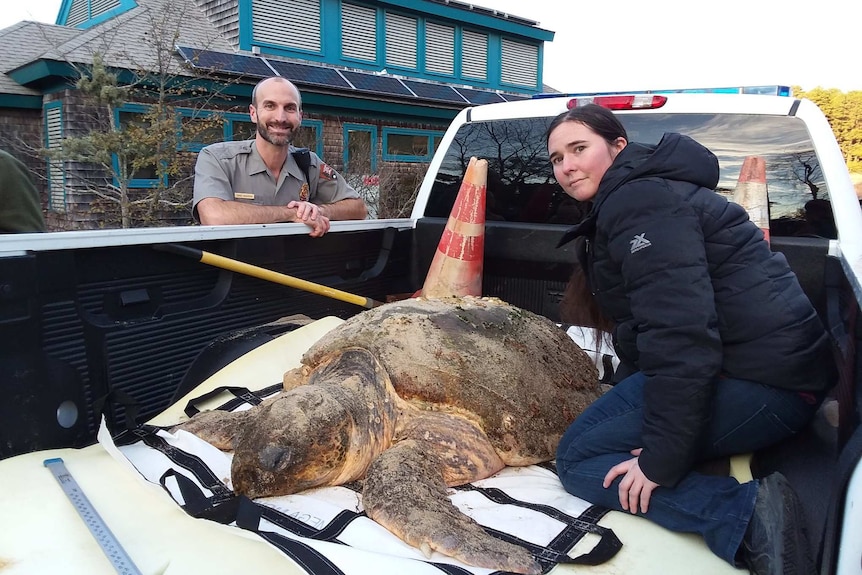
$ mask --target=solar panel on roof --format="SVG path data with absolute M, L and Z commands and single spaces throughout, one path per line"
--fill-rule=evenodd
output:
M 193 48 L 185 46 L 177 46 L 177 52 L 195 69 L 246 76 L 267 77 L 274 75 L 273 70 L 281 76 L 301 84 L 310 84 L 341 89 L 350 89 L 352 83 L 356 90 L 407 97 L 416 96 L 420 98 L 466 104 L 465 97 L 473 104 L 482 104 L 529 99 L 525 96 L 501 94 L 491 91 L 462 88 L 455 89 L 447 85 L 409 80 L 400 81 L 396 78 L 374 74 L 342 70 L 341 74 L 333 68 L 268 59 L 252 56 Z
M 294 82 L 318 85 L 339 88 L 350 88 L 350 85 L 341 77 L 337 71 L 331 68 L 294 63 L 270 59 L 267 59 L 270 65 L 282 76 Z
M 495 92 L 483 90 L 477 90 L 465 88 L 457 88 L 458 91 L 472 103 L 477 105 L 495 103 L 499 103 L 505 101 L 500 95 Z
M 402 96 L 412 96 L 411 92 L 396 78 L 375 75 L 348 71 L 342 71 L 342 73 L 356 89 L 365 91 Z
M 216 72 L 229 73 L 248 76 L 265 77 L 273 75 L 272 71 L 263 60 L 257 57 L 177 46 L 177 51 L 193 68 Z
M 449 101 L 461 104 L 466 104 L 465 100 L 449 86 L 424 82 L 406 80 L 402 81 L 420 98 Z

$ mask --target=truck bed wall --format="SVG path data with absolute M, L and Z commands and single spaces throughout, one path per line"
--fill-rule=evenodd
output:
M 0 258 L 0 391 L 3 395 L 1 411 L 0 458 L 45 448 L 83 445 L 93 441 L 99 420 L 96 403 L 112 391 L 104 410 L 110 426 L 124 425 L 127 408 L 142 421 L 166 408 L 182 379 L 202 349 L 219 336 L 296 314 L 317 318 L 333 315 L 345 318 L 362 310 L 356 305 L 226 271 L 144 245 L 136 246 L 33 252 L 20 257 Z M 298 235 L 225 240 L 184 244 L 345 291 L 383 301 L 388 294 L 410 291 L 410 230 L 397 232 L 394 228 L 331 234 L 319 239 Z
M 561 226 L 502 222 L 485 222 L 483 295 L 496 296 L 518 306 L 559 321 L 559 303 L 576 258 L 572 242 L 560 248 L 556 246 L 565 229 Z M 772 249 L 784 254 L 806 293 L 823 318 L 825 313 L 826 297 L 824 277 L 830 240 L 824 238 L 772 237 Z M 417 222 L 415 252 L 419 260 L 415 269 L 423 273 L 429 266 L 447 220 L 439 218 L 424 218 Z M 413 278 L 420 286 L 424 276 Z

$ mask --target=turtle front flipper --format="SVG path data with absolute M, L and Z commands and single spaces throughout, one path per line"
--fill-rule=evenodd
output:
M 178 430 L 183 430 L 193 434 L 221 450 L 230 451 L 234 449 L 234 442 L 240 430 L 250 419 L 252 412 L 248 411 L 231 412 L 218 410 L 200 412 L 190 419 L 171 428 L 172 433 Z
M 395 445 L 378 456 L 368 470 L 363 491 L 363 503 L 367 515 L 407 543 L 420 549 L 428 557 L 432 549 L 473 566 L 525 574 L 540 574 L 541 567 L 526 549 L 492 537 L 478 524 L 455 507 L 447 497 L 447 489 L 441 469 L 443 465 L 431 448 L 416 440 L 405 440 Z

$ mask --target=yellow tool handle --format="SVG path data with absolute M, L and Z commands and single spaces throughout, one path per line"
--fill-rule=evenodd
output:
M 267 281 L 328 297 L 370 309 L 381 305 L 383 303 L 366 297 L 353 294 L 298 278 L 209 252 L 176 244 L 164 244 L 153 246 L 159 250 L 185 256 L 205 264 L 235 272 Z

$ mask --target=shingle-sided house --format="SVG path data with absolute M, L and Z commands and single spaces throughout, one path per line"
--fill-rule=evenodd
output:
M 452 0 L 63 0 L 55 25 L 24 21 L 0 31 L 0 146 L 27 162 L 42 189 L 50 229 L 82 229 L 110 225 L 92 192 L 94 184 L 116 185 L 116 178 L 88 162 L 48 160 L 40 150 L 61 148 L 63 139 L 99 129 L 91 104 L 74 85 L 98 54 L 123 83 L 132 83 L 145 71 L 173 81 L 178 126 L 216 113 L 220 121 L 182 149 L 192 154 L 210 140 L 247 138 L 253 132 L 247 113 L 252 88 L 261 78 L 280 74 L 296 83 L 303 96 L 304 122 L 297 144 L 311 148 L 338 170 L 385 196 L 383 180 L 403 186 L 422 174 L 450 120 L 465 106 L 527 98 L 543 90 L 541 70 L 544 44 L 554 35 L 530 20 Z M 139 91 L 115 111 L 120 126 L 132 121 L 152 104 L 152 98 Z M 147 190 L 165 181 L 142 168 L 130 182 L 132 188 Z M 169 223 L 189 223 L 188 209 L 166 216 Z

